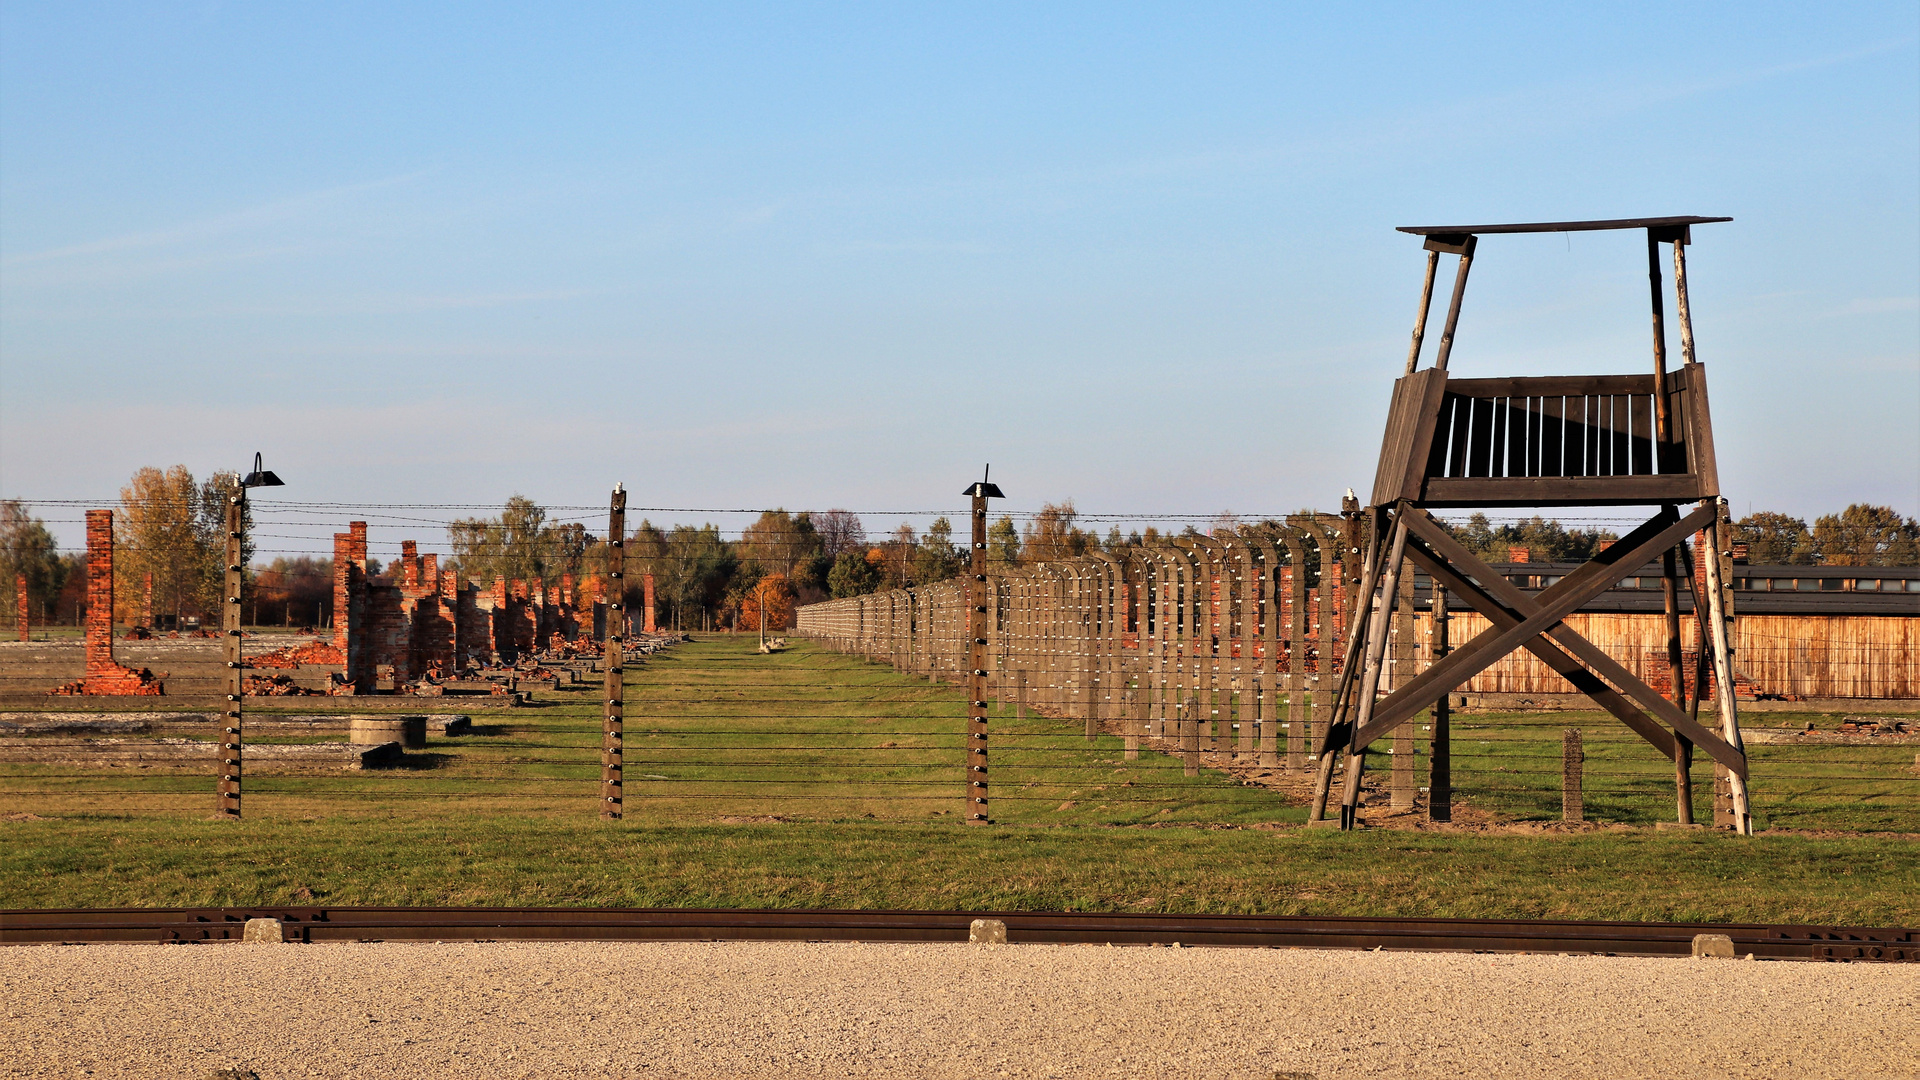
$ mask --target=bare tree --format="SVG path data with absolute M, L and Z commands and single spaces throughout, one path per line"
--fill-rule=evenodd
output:
M 862 550 L 868 545 L 864 528 L 858 516 L 844 509 L 831 509 L 812 517 L 813 523 L 819 537 L 822 553 L 829 558 L 837 558 L 841 553 L 851 550 Z

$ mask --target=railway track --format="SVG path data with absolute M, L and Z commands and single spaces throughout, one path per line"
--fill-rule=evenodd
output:
M 1166 945 L 1674 956 L 1690 955 L 1695 934 L 1723 934 L 1732 940 L 1736 954 L 1765 959 L 1920 962 L 1920 929 L 1751 924 L 1700 924 L 1535 920 L 1342 918 L 1256 915 L 1089 914 L 1085 913 L 571 908 L 239 907 L 235 908 L 144 908 L 0 911 L 0 944 L 71 943 L 187 943 L 238 940 L 248 919 L 277 918 L 287 941 L 666 940 L 772 940 L 902 942 L 965 942 L 972 919 L 989 917 L 1006 923 L 1009 943 Z

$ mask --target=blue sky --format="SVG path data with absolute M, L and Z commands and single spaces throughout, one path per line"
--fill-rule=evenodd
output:
M 1712 376 L 1723 486 L 1733 505 L 1814 514 L 1866 499 L 1920 514 L 1920 9 L 1914 5 L 1458 6 L 856 6 L 0 4 L 0 496 L 107 500 L 138 465 L 183 462 L 200 474 L 266 455 L 291 500 L 492 504 L 517 491 L 553 504 L 599 504 L 617 479 L 646 507 L 950 508 L 986 459 L 1018 512 L 1069 495 L 1091 513 L 1285 513 L 1369 486 L 1390 387 L 1403 362 L 1422 261 L 1397 225 L 1699 213 L 1737 219 L 1697 229 L 1689 254 L 1697 339 Z M 1643 238 L 1626 233 L 1487 239 L 1479 251 L 1452 366 L 1458 374 L 1638 372 L 1650 365 Z

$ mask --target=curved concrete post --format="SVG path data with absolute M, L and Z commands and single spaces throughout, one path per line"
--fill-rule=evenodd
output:
M 1281 624 L 1287 606 L 1283 572 L 1290 563 L 1290 554 L 1278 534 L 1285 527 L 1245 526 L 1241 531 L 1248 548 L 1258 554 L 1259 662 L 1254 670 L 1260 682 L 1261 710 L 1260 741 L 1260 763 L 1262 767 L 1276 768 L 1280 765 L 1278 737 L 1284 723 L 1282 706 L 1285 675 L 1280 657 L 1280 644 L 1285 634 Z
M 1254 551 L 1236 531 L 1222 531 L 1215 539 L 1226 552 L 1227 579 L 1232 583 L 1234 604 L 1229 610 L 1227 655 L 1235 696 L 1234 717 L 1237 728 L 1234 750 L 1235 757 L 1245 760 L 1254 756 L 1257 718 L 1256 702 L 1257 640 L 1260 615 L 1258 597 L 1259 577 Z
M 1210 588 L 1209 560 L 1188 537 L 1173 537 L 1168 541 L 1177 574 L 1177 627 L 1180 632 L 1180 678 L 1178 688 L 1183 740 L 1198 740 L 1211 713 L 1211 700 L 1205 690 L 1211 665 Z
M 1197 678 L 1202 744 L 1206 751 L 1218 751 L 1230 715 L 1230 694 L 1224 685 L 1221 652 L 1225 637 L 1223 605 L 1230 587 L 1225 575 L 1224 553 L 1218 544 L 1204 536 L 1176 538 L 1176 545 L 1186 544 L 1196 562 L 1200 577 L 1197 610 L 1198 651 Z
M 1103 724 L 1114 719 L 1121 700 L 1124 678 L 1121 673 L 1126 622 L 1125 579 L 1124 565 L 1117 559 L 1103 552 L 1094 552 L 1089 555 L 1100 567 L 1101 630 L 1098 649 L 1099 671 L 1099 715 Z
M 1309 695 L 1314 686 L 1308 667 L 1310 637 L 1317 632 L 1317 614 L 1313 608 L 1313 583 L 1318 577 L 1314 562 L 1317 553 L 1310 533 L 1290 523 L 1276 530 L 1276 536 L 1288 553 L 1287 647 L 1289 710 L 1287 766 L 1290 770 L 1303 770 L 1308 767 L 1315 728 Z

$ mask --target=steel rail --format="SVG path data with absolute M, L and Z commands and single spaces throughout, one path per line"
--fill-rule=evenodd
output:
M 248 919 L 278 919 L 287 941 L 486 940 L 747 940 L 964 942 L 976 917 L 1002 920 L 1011 943 L 1157 945 L 1690 956 L 1695 934 L 1720 934 L 1731 938 L 1736 953 L 1763 959 L 1920 962 L 1920 929 L 1763 924 L 1709 924 L 1539 920 L 1415 919 L 1307 916 L 641 908 L 449 908 L 261 906 L 230 908 L 135 908 L 0 910 L 0 944 L 94 943 L 99 942 L 188 943 L 238 940 Z

